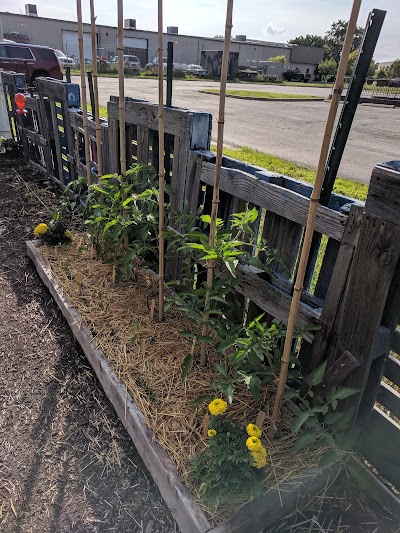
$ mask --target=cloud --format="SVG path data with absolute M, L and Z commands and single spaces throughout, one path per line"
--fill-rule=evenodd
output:
M 278 26 L 276 26 L 271 23 L 270 22 L 266 28 L 266 32 L 267 34 L 276 35 L 281 35 L 288 32 L 287 31 L 287 30 Z

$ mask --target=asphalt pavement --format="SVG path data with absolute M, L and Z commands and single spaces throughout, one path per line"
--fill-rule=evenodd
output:
M 225 132 L 225 144 L 233 146 L 247 146 L 301 164 L 315 168 L 317 164 L 330 103 L 322 101 L 256 101 L 227 98 L 226 103 Z M 363 104 L 358 107 L 339 171 L 339 175 L 360 182 L 369 183 L 371 172 L 374 165 L 382 162 L 400 158 L 400 108 Z M 201 89 L 218 88 L 218 83 L 207 80 L 201 81 L 174 80 L 173 91 L 173 105 L 195 110 L 208 112 L 213 115 L 213 125 L 212 140 L 216 141 L 217 128 L 218 96 L 197 92 Z M 228 89 L 242 89 L 322 96 L 329 96 L 330 89 L 311 87 L 271 86 L 262 84 L 228 83 Z M 146 99 L 153 102 L 158 102 L 158 85 L 156 79 L 131 79 L 125 79 L 125 96 Z M 118 78 L 99 77 L 100 105 L 106 105 L 110 95 L 118 95 Z M 73 81 L 79 84 L 79 77 L 74 77 Z

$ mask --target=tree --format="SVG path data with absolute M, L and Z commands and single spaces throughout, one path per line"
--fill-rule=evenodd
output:
M 400 59 L 396 59 L 389 68 L 388 71 L 389 77 L 393 78 L 394 77 L 400 77 Z
M 388 68 L 386 67 L 382 66 L 380 67 L 379 67 L 375 74 L 375 78 L 378 79 L 385 79 L 389 77 Z
M 323 61 L 318 65 L 318 71 L 324 81 L 327 81 L 327 79 L 331 78 L 336 76 L 337 70 L 337 62 L 332 59 L 328 59 Z
M 337 22 L 333 22 L 330 28 L 325 35 L 325 43 L 324 47 L 327 58 L 335 60 L 337 64 L 339 61 L 347 29 L 348 22 L 339 19 Z M 351 51 L 358 50 L 362 42 L 364 31 L 363 27 L 357 25 L 352 45 Z
M 268 58 L 268 61 L 277 62 L 279 62 L 283 64 L 281 65 L 285 65 L 286 59 L 284 55 L 276 55 L 278 56 Z
M 288 41 L 289 44 L 293 44 L 305 46 L 317 47 L 324 48 L 325 41 L 324 37 L 323 37 L 316 35 L 312 35 L 308 34 L 305 36 L 300 36 L 295 38 Z
M 348 65 L 347 68 L 346 75 L 349 76 L 351 75 L 358 56 L 358 50 L 353 50 L 349 55 Z M 373 77 L 376 71 L 377 67 L 377 66 L 374 60 L 372 60 L 369 66 L 367 73 L 367 78 L 369 78 Z

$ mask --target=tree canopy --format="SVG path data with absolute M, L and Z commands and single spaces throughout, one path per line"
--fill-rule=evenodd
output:
M 283 64 L 281 65 L 285 65 L 286 59 L 284 55 L 276 55 L 278 56 L 271 57 L 267 60 L 270 61 L 275 62 L 279 62 Z
M 332 23 L 330 29 L 326 32 L 325 36 L 312 35 L 308 34 L 304 36 L 297 37 L 288 41 L 289 44 L 294 44 L 308 46 L 319 47 L 324 49 L 324 60 L 333 60 L 338 64 L 343 45 L 348 23 L 342 20 L 337 21 Z M 353 51 L 358 49 L 362 41 L 364 30 L 362 26 L 357 26 L 351 49 Z

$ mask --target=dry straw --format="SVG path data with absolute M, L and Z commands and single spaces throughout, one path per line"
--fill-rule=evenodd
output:
M 83 41 L 83 33 L 82 10 L 81 0 L 77 0 L 77 15 L 78 37 L 80 65 L 81 87 L 81 97 L 82 101 L 83 123 L 85 151 L 85 158 L 87 179 L 88 185 L 91 185 L 91 169 L 90 146 L 88 127 L 88 120 L 87 101 L 86 88 L 85 65 L 85 61 Z
M 82 237 L 74 236 L 70 246 L 59 247 L 56 257 L 54 247 L 41 247 L 41 254 L 47 260 L 63 291 L 69 298 L 92 333 L 120 381 L 141 410 L 156 439 L 166 450 L 179 471 L 183 479 L 187 478 L 190 459 L 207 445 L 207 440 L 202 427 L 207 401 L 194 408 L 192 402 L 205 393 L 210 393 L 210 399 L 214 397 L 210 387 L 210 381 L 215 375 L 212 370 L 206 370 L 195 363 L 184 383 L 181 379 L 182 362 L 191 350 L 199 358 L 198 348 L 178 333 L 182 330 L 191 330 L 192 326 L 184 314 L 176 311 L 169 313 L 163 322 L 153 322 L 148 311 L 148 303 L 157 288 L 158 280 L 155 274 L 145 269 L 135 270 L 135 283 L 117 283 L 113 286 L 111 280 L 112 266 L 90 258 L 90 252 L 82 253 Z M 294 416 L 287 409 L 283 409 L 283 422 L 280 439 L 273 442 L 265 441 L 269 456 L 265 483 L 267 487 L 276 487 L 300 475 L 305 468 L 317 465 L 322 451 L 315 448 L 305 450 L 295 455 L 289 453 L 295 439 L 290 433 Z M 267 435 L 271 409 L 276 390 L 275 386 L 263 387 L 259 405 L 254 401 L 244 384 L 237 384 L 234 400 L 228 411 L 230 417 L 240 421 L 245 425 L 256 420 L 262 404 L 265 410 L 264 435 Z M 206 508 L 201 504 L 208 516 L 220 520 L 232 513 L 232 508 Z M 210 344 L 209 354 L 210 362 L 217 361 L 217 354 Z M 235 502 L 235 506 L 247 503 L 244 498 Z
M 280 371 L 277 394 L 275 400 L 269 436 L 274 437 L 281 407 L 282 397 L 285 389 L 295 326 L 304 279 L 309 256 L 311 243 L 315 225 L 316 214 L 323 182 L 325 167 L 337 112 L 344 85 L 344 79 L 358 16 L 362 0 L 354 0 L 350 18 L 347 30 L 332 96 L 331 102 L 320 154 L 316 178 L 310 200 L 310 204 L 303 245 L 292 298 Z
M 218 125 L 217 148 L 216 163 L 214 181 L 210 226 L 209 243 L 211 247 L 215 247 L 216 235 L 216 222 L 218 211 L 220 178 L 222 162 L 223 143 L 224 133 L 225 111 L 226 89 L 229 61 L 229 50 L 231 38 L 233 5 L 233 0 L 228 0 L 227 5 L 224 45 L 222 60 L 219 107 Z M 204 321 L 202 331 L 202 337 L 206 336 L 208 331 L 208 324 L 209 316 L 207 312 L 210 306 L 210 295 L 214 281 L 214 275 L 215 261 L 210 258 L 207 262 L 207 289 L 205 303 L 205 310 Z M 203 367 L 206 363 L 206 342 L 201 342 L 201 358 L 200 362 Z

